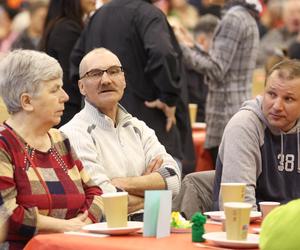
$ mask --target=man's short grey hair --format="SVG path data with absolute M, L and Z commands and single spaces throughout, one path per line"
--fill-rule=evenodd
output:
M 0 93 L 9 113 L 13 114 L 22 110 L 22 107 L 20 101 L 20 97 L 23 93 L 27 93 L 33 96 L 38 94 L 38 92 L 43 83 L 52 80 L 62 78 L 63 73 L 61 67 L 56 59 L 53 58 L 42 52 L 27 50 L 14 50 L 6 55 L 0 62 Z
M 116 56 L 117 57 L 114 53 L 107 49 L 103 47 L 99 48 L 96 48 L 87 53 L 83 58 L 80 63 L 79 68 L 79 75 L 81 79 L 86 72 L 87 65 L 86 64 L 87 58 L 92 54 L 97 54 L 102 55 L 106 53 L 110 53 Z

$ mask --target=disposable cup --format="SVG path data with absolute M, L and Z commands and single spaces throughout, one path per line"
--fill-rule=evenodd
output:
M 193 103 L 189 103 L 189 110 L 190 122 L 192 126 L 196 121 L 197 113 L 197 111 L 198 105 Z
M 223 203 L 223 204 L 226 202 L 244 202 L 245 198 L 246 183 L 221 183 L 221 195 Z
M 262 219 L 263 219 L 275 208 L 281 205 L 280 204 L 279 202 L 267 201 L 262 201 L 264 202 L 259 202 L 259 206 L 262 214 Z
M 101 196 L 103 200 L 105 219 L 106 217 L 107 226 L 110 228 L 123 227 L 127 227 L 128 207 L 128 193 L 126 192 L 117 192 L 115 193 L 106 193 Z
M 224 205 L 225 218 L 226 236 L 227 240 L 246 240 L 247 238 L 248 231 L 250 219 L 250 214 L 252 207 L 252 205 L 248 203 L 242 202 L 225 202 Z

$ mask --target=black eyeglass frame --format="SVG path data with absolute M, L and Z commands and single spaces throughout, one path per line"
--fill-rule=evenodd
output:
M 120 70 L 121 71 L 117 73 L 119 73 L 124 72 L 124 68 L 122 66 L 116 65 L 112 65 L 114 66 L 111 66 L 108 68 L 104 70 L 100 69 L 92 69 L 84 74 L 81 78 L 80 76 L 80 80 L 85 78 L 92 77 L 90 74 L 91 74 L 91 72 L 95 71 L 102 72 L 101 77 L 101 79 L 105 71 L 108 75 L 110 75 L 109 70 L 111 70 L 113 68 L 119 68 Z

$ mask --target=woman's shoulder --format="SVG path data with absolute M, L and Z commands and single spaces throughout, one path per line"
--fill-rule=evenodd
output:
M 53 128 L 48 131 L 52 141 L 52 147 L 53 145 L 55 149 L 56 148 L 61 155 L 65 155 L 70 153 L 72 151 L 71 148 L 70 142 L 68 138 L 64 133 L 59 130 L 55 128 Z
M 51 128 L 49 131 L 49 133 L 53 141 L 53 143 L 57 143 L 65 141 L 67 139 L 66 135 L 65 135 L 59 130 L 55 128 Z

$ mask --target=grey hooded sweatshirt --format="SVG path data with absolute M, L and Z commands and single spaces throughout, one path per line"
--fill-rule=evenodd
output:
M 239 112 L 235 114 L 226 126 L 220 147 L 216 167 L 216 175 L 214 187 L 214 209 L 220 209 L 219 204 L 221 205 L 219 192 L 221 182 L 242 182 L 247 184 L 246 190 L 245 201 L 251 203 L 256 210 L 259 201 L 277 201 L 283 204 L 293 199 L 300 198 L 300 158 L 299 154 L 300 142 L 299 136 L 300 130 L 300 118 L 290 131 L 284 132 L 277 128 L 270 126 L 264 116 L 261 109 L 262 97 L 260 96 L 254 100 L 246 101 L 243 105 Z

